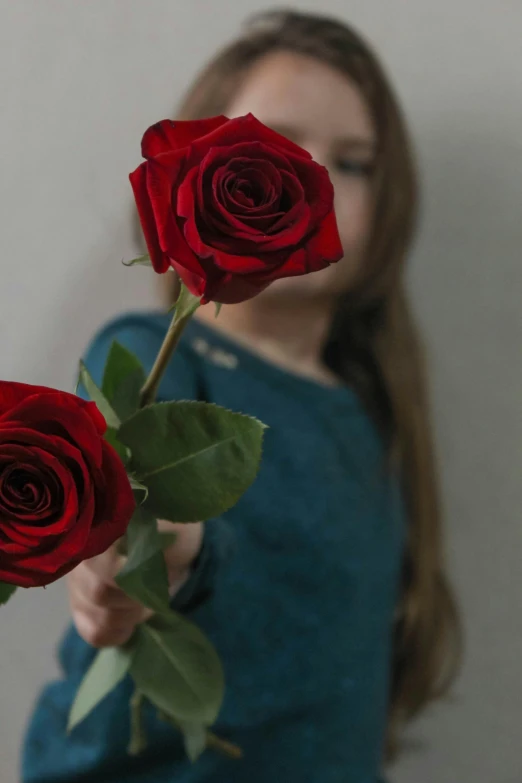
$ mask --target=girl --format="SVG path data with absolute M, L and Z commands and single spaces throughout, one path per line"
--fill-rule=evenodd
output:
M 99 646 L 123 644 L 146 614 L 113 583 L 118 557 L 112 551 L 78 567 L 68 580 L 74 626 L 60 650 L 65 679 L 48 687 L 39 701 L 24 747 L 24 783 L 79 781 L 114 783 L 220 783 L 280 781 L 306 783 L 376 783 L 406 721 L 448 688 L 458 658 L 458 628 L 453 600 L 444 574 L 438 499 L 421 349 L 405 292 L 404 265 L 417 213 L 415 173 L 403 117 L 381 66 L 363 41 L 345 25 L 322 17 L 285 12 L 264 15 L 207 66 L 187 95 L 179 116 L 185 119 L 250 113 L 307 149 L 330 173 L 336 193 L 336 212 L 345 254 L 342 262 L 314 275 L 280 281 L 251 301 L 223 308 L 217 321 L 212 307 L 199 309 L 165 377 L 160 394 L 163 399 L 198 397 L 257 416 L 269 426 L 260 478 L 227 517 L 201 525 L 177 526 L 179 537 L 167 554 L 174 608 L 188 614 L 214 640 L 224 664 L 228 690 L 215 733 L 242 746 L 244 759 L 235 761 L 208 751 L 193 765 L 185 759 L 180 738 L 151 711 L 147 716 L 148 750 L 134 760 L 127 757 L 129 683 L 125 681 L 67 738 L 67 716 L 76 688 Z M 163 314 L 140 314 L 123 317 L 102 330 L 86 358 L 93 375 L 99 378 L 112 339 L 125 343 L 150 368 L 169 322 Z

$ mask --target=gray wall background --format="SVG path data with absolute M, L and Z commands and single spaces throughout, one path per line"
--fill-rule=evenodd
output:
M 411 282 L 431 354 L 435 412 L 448 523 L 448 549 L 452 573 L 460 595 L 467 634 L 466 666 L 452 701 L 434 708 L 411 729 L 411 747 L 391 773 L 394 783 L 518 783 L 522 778 L 522 587 L 522 312 L 520 306 L 522 290 L 522 0 L 327 0 L 323 9 L 351 20 L 375 43 L 397 84 L 416 137 L 425 187 L 424 220 L 411 267 Z M 185 84 L 212 51 L 234 33 L 245 14 L 274 5 L 258 0 L 23 0 L 0 0 L 0 229 L 0 376 L 70 388 L 77 358 L 95 327 L 117 311 L 152 304 L 156 296 L 150 272 L 124 270 L 118 262 L 135 251 L 129 225 L 130 191 L 126 174 L 138 164 L 140 135 L 148 124 L 169 114 Z M 31 704 L 42 683 L 56 673 L 52 650 L 68 616 L 63 585 L 19 594 L 0 614 L 0 781 L 16 782 L 18 747 Z M 316 10 L 318 2 L 293 2 L 294 7 Z

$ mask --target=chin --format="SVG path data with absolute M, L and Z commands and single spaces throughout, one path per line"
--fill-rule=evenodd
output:
M 268 289 L 275 295 L 282 295 L 289 293 L 307 292 L 313 294 L 321 290 L 323 287 L 322 281 L 319 279 L 323 272 L 315 272 L 310 274 L 296 277 L 283 278 L 274 282 Z
M 312 299 L 323 298 L 334 298 L 349 288 L 354 276 L 355 269 L 349 265 L 343 260 L 323 270 L 302 276 L 286 278 L 274 282 L 261 294 L 265 299 L 272 298 L 308 298 Z

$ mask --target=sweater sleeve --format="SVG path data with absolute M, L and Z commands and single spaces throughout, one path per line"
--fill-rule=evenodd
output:
M 234 536 L 230 525 L 222 518 L 209 520 L 205 523 L 202 547 L 198 557 L 193 565 L 192 571 L 187 581 L 171 600 L 171 609 L 189 615 L 212 596 L 215 583 L 221 567 L 229 561 L 236 549 Z
M 87 350 L 84 361 L 95 382 L 101 385 L 105 363 L 113 342 L 117 341 L 137 356 L 148 374 L 165 335 L 165 324 L 155 316 L 128 315 L 109 323 L 94 339 Z M 233 537 L 229 525 L 222 519 L 214 519 L 206 522 L 201 552 L 193 566 L 189 579 L 172 600 L 171 605 L 177 612 L 190 613 L 211 596 L 216 576 L 222 563 L 227 561 L 234 549 Z M 189 399 L 198 399 L 203 384 L 198 376 L 198 358 L 191 349 L 189 344 L 183 337 L 161 382 L 158 398 L 163 401 Z

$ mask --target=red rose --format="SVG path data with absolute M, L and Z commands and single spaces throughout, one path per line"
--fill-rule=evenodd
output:
M 146 160 L 130 176 L 135 197 L 152 264 L 156 272 L 162 273 L 173 267 L 191 292 L 207 301 L 234 303 L 253 297 L 276 279 L 317 271 L 340 259 L 343 253 L 333 209 L 333 188 L 325 168 L 315 163 L 307 152 L 262 124 L 251 115 L 230 120 L 223 116 L 195 121 L 161 121 L 147 130 L 142 140 L 142 153 Z
M 84 401 L 74 395 L 43 387 L 0 381 L 0 581 L 26 587 L 46 585 L 74 568 L 80 562 L 103 552 L 124 533 L 135 507 L 134 497 L 122 462 L 112 447 L 102 438 L 107 425 L 94 403 Z

